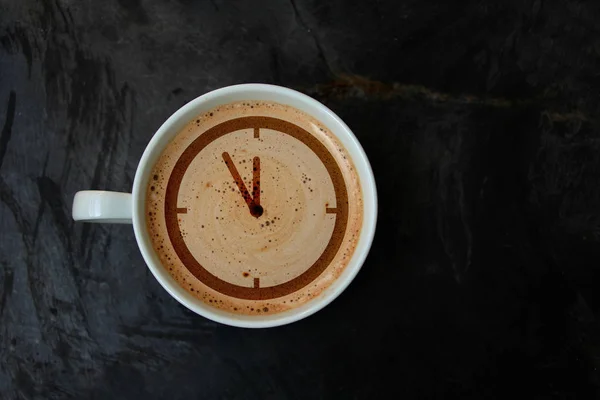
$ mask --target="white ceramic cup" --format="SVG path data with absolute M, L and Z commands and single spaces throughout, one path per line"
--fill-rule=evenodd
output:
M 135 236 L 142 255 L 151 272 L 163 287 L 180 303 L 200 315 L 221 323 L 237 327 L 260 328 L 284 325 L 304 318 L 320 310 L 336 298 L 349 285 L 360 269 L 368 253 L 374 236 L 377 216 L 377 196 L 373 173 L 363 149 L 349 127 L 327 107 L 312 98 L 291 89 L 265 84 L 243 84 L 223 88 L 210 92 L 189 102 L 172 115 L 157 131 L 144 151 L 136 172 L 131 194 L 105 191 L 79 191 L 74 198 L 72 214 L 75 221 L 110 223 L 133 223 Z M 339 278 L 317 297 L 298 307 L 284 312 L 268 315 L 240 315 L 213 308 L 190 294 L 175 281 L 162 265 L 152 246 L 146 226 L 146 189 L 153 166 L 166 146 L 187 123 L 199 115 L 220 105 L 245 100 L 258 100 L 275 102 L 292 106 L 309 114 L 327 126 L 346 148 L 358 173 L 363 196 L 364 213 L 361 233 L 353 256 Z

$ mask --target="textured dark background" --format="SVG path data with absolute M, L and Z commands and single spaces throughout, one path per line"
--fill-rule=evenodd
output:
M 86 398 L 178 399 L 205 398 L 232 399 L 381 398 L 389 391 L 410 398 L 507 398 L 519 393 L 531 398 L 592 398 L 600 396 L 600 271 L 600 24 L 600 1 L 477 1 L 413 0 L 332 1 L 312 0 L 265 1 L 117 0 L 0 0 L 0 398 L 5 399 Z M 353 129 L 371 160 L 381 197 L 378 230 L 370 256 L 354 283 L 338 300 L 314 316 L 283 328 L 253 331 L 222 326 L 190 313 L 169 296 L 148 272 L 137 249 L 131 226 L 74 224 L 69 215 L 74 192 L 85 188 L 130 191 L 137 162 L 154 131 L 175 109 L 208 90 L 240 82 L 267 82 L 291 87 L 313 96 L 337 112 Z

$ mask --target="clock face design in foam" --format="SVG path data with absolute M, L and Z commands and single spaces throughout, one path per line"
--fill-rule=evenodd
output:
M 252 300 L 265 300 L 286 296 L 309 285 L 326 270 L 342 245 L 348 221 L 348 193 L 342 172 L 330 151 L 320 140 L 304 129 L 288 121 L 264 116 L 249 116 L 229 120 L 212 127 L 191 142 L 178 159 L 168 180 L 165 196 L 165 222 L 169 238 L 178 257 L 193 276 L 211 289 L 231 297 Z M 281 260 L 281 266 L 265 257 L 265 269 L 261 267 L 260 258 L 253 258 L 252 265 L 256 274 L 248 279 L 239 279 L 231 274 L 232 267 L 216 265 L 205 258 L 206 250 L 190 244 L 190 235 L 199 235 L 208 224 L 219 222 L 228 228 L 220 239 L 234 255 L 248 244 L 253 245 L 253 237 L 246 235 L 250 227 L 265 229 L 289 221 L 286 232 L 293 240 L 278 243 L 276 260 Z M 182 193 L 190 187 L 209 187 L 220 179 L 230 184 L 211 199 L 213 204 L 202 204 L 183 198 Z M 311 179 L 307 175 L 296 176 L 302 169 L 311 168 L 321 178 L 303 198 L 304 208 L 310 210 L 304 218 L 297 217 L 299 210 L 292 200 L 299 189 L 293 186 Z M 300 231 L 315 254 L 303 260 L 300 256 L 292 275 L 282 273 L 287 254 L 298 253 L 298 246 L 303 243 L 302 237 L 297 237 Z M 234 208 L 238 215 L 229 221 L 202 221 L 202 208 Z M 206 160 L 214 166 L 213 181 L 198 181 L 197 175 L 188 171 L 200 169 Z M 272 156 L 273 151 L 278 151 L 290 168 L 286 168 Z M 277 232 L 268 241 L 277 240 Z M 295 248 L 286 248 L 287 242 Z M 321 196 L 311 196 L 318 191 Z

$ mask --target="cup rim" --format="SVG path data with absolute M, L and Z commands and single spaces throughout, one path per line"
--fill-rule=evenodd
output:
M 132 219 L 136 241 L 146 264 L 161 286 L 182 305 L 194 312 L 213 321 L 236 327 L 251 328 L 262 328 L 279 326 L 291 323 L 310 316 L 328 305 L 346 289 L 361 269 L 370 249 L 374 236 L 377 217 L 377 195 L 375 181 L 372 169 L 364 150 L 351 130 L 332 110 L 313 98 L 292 89 L 268 84 L 250 83 L 229 86 L 211 91 L 192 100 L 173 113 L 157 130 L 144 150 L 136 171 L 132 191 L 133 215 Z M 223 311 L 209 306 L 190 294 L 173 279 L 160 262 L 148 238 L 145 222 L 145 189 L 154 163 L 150 162 L 153 157 L 157 157 L 165 148 L 159 143 L 168 141 L 164 138 L 174 131 L 173 125 L 188 123 L 191 118 L 182 121 L 188 115 L 196 116 L 202 112 L 202 106 L 211 103 L 225 104 L 236 100 L 225 100 L 230 95 L 244 95 L 244 93 L 257 93 L 264 96 L 283 97 L 298 102 L 315 111 L 308 113 L 327 126 L 340 141 L 345 141 L 344 145 L 351 157 L 358 174 L 363 197 L 363 223 L 358 243 L 350 260 L 339 277 L 317 297 L 308 301 L 301 306 L 283 312 L 261 316 L 248 316 Z M 318 109 L 322 115 L 321 119 L 314 116 Z M 245 100 L 257 99 L 256 95 L 245 98 Z M 331 123 L 337 125 L 337 129 L 332 129 Z M 322 120 L 324 115 L 330 124 Z M 340 131 L 345 137 L 341 138 Z M 220 98 L 225 99 L 219 103 Z

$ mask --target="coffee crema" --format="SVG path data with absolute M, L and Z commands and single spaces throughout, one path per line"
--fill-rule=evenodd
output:
M 350 261 L 359 237 L 363 216 L 363 201 L 358 176 L 347 152 L 331 132 L 316 119 L 292 107 L 271 102 L 247 101 L 223 105 L 204 113 L 188 123 L 164 149 L 153 169 L 147 190 L 146 219 L 154 250 L 172 277 L 190 293 L 211 306 L 238 314 L 271 314 L 295 308 L 318 296 L 334 282 Z

